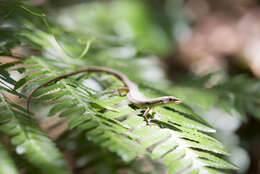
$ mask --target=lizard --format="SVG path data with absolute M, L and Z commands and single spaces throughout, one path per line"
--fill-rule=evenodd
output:
M 51 83 L 70 76 L 81 73 L 86 72 L 103 72 L 111 74 L 115 76 L 121 80 L 125 86 L 126 87 L 119 88 L 116 90 L 117 92 L 122 91 L 127 92 L 127 97 L 130 102 L 140 108 L 146 108 L 146 109 L 143 115 L 146 122 L 149 126 L 149 122 L 147 116 L 152 108 L 156 106 L 160 106 L 165 104 L 172 103 L 177 104 L 182 102 L 181 100 L 173 96 L 165 96 L 149 99 L 144 96 L 139 90 L 137 84 L 132 81 L 126 76 L 120 72 L 117 71 L 109 68 L 103 67 L 85 67 L 87 68 L 83 68 L 76 71 L 61 75 L 53 78 L 40 85 L 33 90 L 32 91 L 28 97 L 27 104 L 27 111 L 30 112 L 30 104 L 33 93 L 37 91 L 39 89 L 46 86 Z

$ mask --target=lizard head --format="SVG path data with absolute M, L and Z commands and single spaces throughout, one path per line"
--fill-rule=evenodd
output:
M 178 104 L 182 102 L 181 100 L 173 96 L 167 96 L 167 100 L 166 98 L 165 103 L 171 103 Z

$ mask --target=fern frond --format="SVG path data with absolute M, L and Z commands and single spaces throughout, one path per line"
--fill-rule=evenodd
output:
M 133 108 L 127 104 L 126 97 L 114 96 L 108 95 L 105 91 L 109 91 L 109 87 L 103 91 L 93 91 L 83 85 L 79 79 L 75 80 L 75 78 L 83 78 L 82 77 L 70 77 L 59 81 L 39 90 L 34 96 L 37 102 L 43 102 L 52 104 L 49 115 L 59 114 L 59 116 L 68 118 L 70 128 L 85 131 L 88 139 L 116 153 L 126 161 L 130 161 L 136 158 L 137 155 L 144 154 L 162 162 L 174 173 L 187 173 L 194 172 L 205 173 L 210 173 L 207 167 L 222 169 L 237 169 L 232 164 L 217 157 L 216 154 L 225 155 L 229 154 L 227 150 L 223 144 L 206 134 L 215 132 L 215 130 L 206 125 L 201 122 L 197 121 L 199 117 L 195 115 L 183 105 L 164 107 L 157 107 L 152 115 L 149 116 L 154 124 L 153 126 L 147 126 L 142 116 L 143 109 Z M 36 57 L 26 61 L 36 64 L 42 77 L 41 79 L 27 77 L 34 80 L 26 87 L 31 89 L 30 85 L 40 84 L 63 73 L 63 70 L 55 66 L 58 62 L 41 57 Z M 103 75 L 103 79 L 107 77 L 111 84 L 118 84 L 120 86 L 121 82 L 117 80 L 111 75 Z M 204 150 L 206 153 L 199 153 Z
M 0 166 L 0 173 L 17 174 L 18 174 L 18 171 L 11 157 L 10 157 L 3 144 L 0 143 L 0 161 L 1 159 Z
M 56 147 L 54 143 L 40 130 L 31 119 L 30 115 L 21 106 L 11 103 L 0 93 L 0 110 L 1 114 L 0 125 L 0 131 L 12 136 L 12 143 L 16 148 L 16 152 L 20 155 L 24 155 L 29 162 L 35 167 L 41 170 L 42 173 L 51 173 L 55 174 L 60 173 L 64 174 L 71 173 L 67 167 L 62 155 Z

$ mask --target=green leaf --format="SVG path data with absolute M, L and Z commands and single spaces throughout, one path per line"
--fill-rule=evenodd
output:
M 48 116 L 53 116 L 59 112 L 67 108 L 71 108 L 72 105 L 73 107 L 73 103 L 70 101 L 64 100 L 66 101 L 61 101 L 61 102 L 57 104 L 53 107 L 51 109 L 49 112 Z
M 41 170 L 41 173 L 49 173 L 56 174 L 60 173 L 64 174 L 71 173 L 68 168 L 61 154 L 54 144 L 35 124 L 30 117 L 26 112 L 26 110 L 17 105 L 8 102 L 4 96 L 0 93 L 0 106 L 7 108 L 1 114 L 2 119 L 0 123 L 0 131 L 12 136 L 12 144 L 16 147 L 16 151 L 18 155 L 22 155 L 26 156 L 26 160 L 27 160 L 35 167 Z
M 232 169 L 237 170 L 238 168 L 232 164 L 218 157 L 208 153 L 203 152 L 199 152 L 198 150 L 197 154 L 199 155 L 200 162 L 201 161 L 207 166 L 213 167 L 215 168 L 228 169 Z
M 3 64 L 0 64 L 0 72 L 8 68 L 10 68 L 16 65 L 23 63 L 22 61 L 16 61 L 7 63 Z
M 0 166 L 0 173 L 13 174 L 18 174 L 18 171 L 12 159 L 9 155 L 5 148 L 4 148 L 3 144 L 0 143 L 0 161 L 1 159 Z
M 7 88 L 0 86 L 0 90 L 2 90 L 7 91 L 7 92 L 15 95 L 22 98 L 26 98 L 26 96 L 24 96 L 24 95 L 19 93 L 14 90 L 11 90 Z
M 198 122 L 192 120 L 188 118 L 184 115 L 178 112 L 174 112 L 170 110 L 164 108 L 158 107 L 160 108 L 156 109 L 160 115 L 164 116 L 164 119 L 163 117 L 159 118 L 159 120 L 168 122 L 169 123 L 174 125 L 175 124 L 188 128 L 190 128 L 198 130 L 205 132 L 215 132 L 215 130 Z

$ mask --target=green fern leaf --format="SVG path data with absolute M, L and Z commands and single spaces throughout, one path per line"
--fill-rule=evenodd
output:
M 60 173 L 70 173 L 61 154 L 57 149 L 54 144 L 40 129 L 35 126 L 30 117 L 26 112 L 26 110 L 19 106 L 8 102 L 2 94 L 0 94 L 0 105 L 1 111 L 0 130 L 8 135 L 12 136 L 12 143 L 16 148 L 16 152 L 20 155 L 25 155 L 27 160 L 35 167 L 40 169 L 42 173 L 51 173 L 55 174 Z
M 8 71 L 9 68 L 13 68 L 17 65 L 22 63 L 22 61 L 14 61 L 16 62 L 12 62 L 3 64 L 0 63 L 0 90 L 2 90 L 15 95 L 19 97 L 25 98 L 25 96 L 20 93 L 16 92 L 15 87 L 13 90 L 13 86 L 15 86 L 17 82 L 11 77 L 9 72 Z

